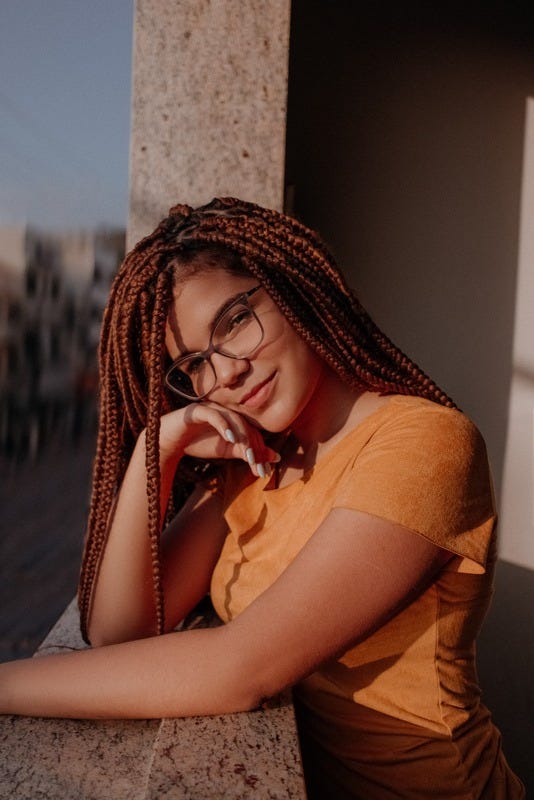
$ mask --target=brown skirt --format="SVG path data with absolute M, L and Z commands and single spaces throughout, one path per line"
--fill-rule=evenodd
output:
M 431 797 L 445 800 L 525 800 L 524 786 L 508 765 L 501 748 L 500 734 L 493 724 L 488 711 L 481 705 L 474 722 L 463 729 L 457 739 L 333 697 L 328 698 L 329 713 L 324 712 L 325 698 L 321 698 L 321 711 L 310 707 L 309 700 L 297 687 L 294 693 L 296 715 L 307 790 L 309 800 L 405 800 L 427 800 Z M 354 706 L 354 713 L 347 714 L 347 707 Z

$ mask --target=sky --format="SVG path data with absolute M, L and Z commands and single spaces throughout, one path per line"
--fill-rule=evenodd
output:
M 0 224 L 25 222 L 43 229 L 60 230 L 65 229 L 125 226 L 127 217 L 128 161 L 130 115 L 133 0 L 0 0 Z

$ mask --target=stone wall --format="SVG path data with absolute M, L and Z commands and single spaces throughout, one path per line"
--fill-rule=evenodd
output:
M 219 195 L 232 195 L 278 209 L 283 207 L 290 0 L 137 0 L 135 16 L 131 150 L 130 157 L 130 219 L 128 237 L 129 247 L 154 227 L 171 206 L 179 202 L 197 206 Z

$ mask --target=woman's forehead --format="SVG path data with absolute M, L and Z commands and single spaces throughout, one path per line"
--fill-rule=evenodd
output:
M 252 276 L 239 276 L 233 275 L 224 270 L 215 269 L 192 276 L 175 287 L 166 325 L 166 343 L 171 357 L 176 358 L 182 353 L 205 349 L 215 322 L 220 313 L 229 302 L 256 284 L 257 280 Z

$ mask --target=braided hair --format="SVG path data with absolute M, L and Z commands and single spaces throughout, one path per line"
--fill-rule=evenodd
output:
M 219 198 L 197 209 L 182 205 L 174 206 L 155 231 L 138 243 L 124 261 L 114 281 L 103 321 L 99 352 L 100 378 L 100 415 L 90 511 L 78 593 L 83 635 L 87 639 L 87 623 L 94 586 L 107 538 L 115 500 L 138 435 L 146 428 L 146 456 L 148 511 L 157 634 L 164 631 L 164 608 L 160 564 L 159 542 L 162 523 L 160 505 L 159 436 L 160 416 L 178 404 L 165 387 L 165 324 L 175 283 L 210 264 L 237 274 L 251 274 L 261 283 L 301 338 L 351 387 L 387 394 L 416 395 L 454 409 L 452 400 L 380 331 L 344 281 L 332 257 L 318 235 L 290 216 L 232 198 Z

